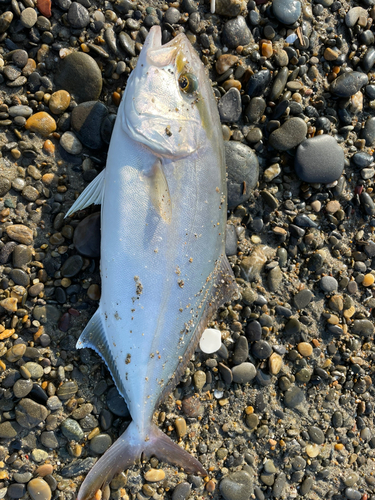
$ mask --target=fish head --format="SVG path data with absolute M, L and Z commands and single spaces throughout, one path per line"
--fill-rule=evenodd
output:
M 198 150 L 207 138 L 213 123 L 218 123 L 217 108 L 210 83 L 198 55 L 184 34 L 180 34 L 165 45 L 161 44 L 161 30 L 159 26 L 153 26 L 147 37 L 135 68 L 129 78 L 119 113 L 121 113 L 122 125 L 125 131 L 132 139 L 145 145 L 157 156 L 171 158 L 182 158 Z

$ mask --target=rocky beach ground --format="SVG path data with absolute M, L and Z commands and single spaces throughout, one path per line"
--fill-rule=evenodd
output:
M 76 340 L 97 306 L 100 295 L 98 206 L 63 219 L 76 197 L 103 168 L 121 94 L 151 25 L 161 24 L 164 43 L 180 32 L 185 32 L 207 66 L 217 101 L 224 134 L 228 175 L 227 250 L 242 296 L 219 311 L 211 327 L 221 330 L 222 347 L 212 356 L 197 350 L 177 388 L 158 409 L 155 418 L 161 429 L 198 457 L 210 474 L 204 479 L 152 459 L 116 476 L 102 494 L 104 499 L 241 500 L 286 499 L 375 500 L 374 365 L 375 256 L 374 151 L 375 139 L 374 0 L 300 2 L 296 0 L 216 0 L 216 13 L 211 15 L 209 3 L 184 0 L 174 3 L 88 0 L 0 0 L 0 499 L 73 500 L 86 473 L 129 423 L 129 414 L 103 362 L 92 350 L 75 350 Z

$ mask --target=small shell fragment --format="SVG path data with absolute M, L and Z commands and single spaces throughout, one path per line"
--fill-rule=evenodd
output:
M 199 342 L 199 346 L 202 351 L 207 354 L 212 354 L 219 350 L 221 346 L 221 332 L 216 329 L 205 329 Z

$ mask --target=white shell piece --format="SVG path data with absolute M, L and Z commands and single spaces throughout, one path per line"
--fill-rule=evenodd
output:
M 218 351 L 221 345 L 221 332 L 216 329 L 206 329 L 203 333 L 199 343 L 200 348 L 204 353 L 209 354 L 216 353 L 214 352 Z

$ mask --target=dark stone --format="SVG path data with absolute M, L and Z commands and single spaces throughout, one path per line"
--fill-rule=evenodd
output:
M 101 133 L 102 122 L 108 114 L 108 109 L 103 103 L 96 101 L 89 101 L 78 105 L 73 109 L 71 117 L 71 125 L 79 140 L 86 146 L 92 149 L 100 149 L 103 145 Z

